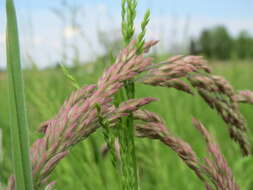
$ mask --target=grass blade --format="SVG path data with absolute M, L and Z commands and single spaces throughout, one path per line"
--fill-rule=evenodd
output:
M 7 48 L 6 46 L 7 54 L 7 63 L 9 84 L 10 106 L 10 116 L 11 120 L 10 124 L 11 130 L 12 148 L 13 162 L 14 172 L 15 170 L 16 188 L 18 190 L 33 190 L 31 167 L 29 156 L 29 144 L 28 125 L 26 115 L 25 103 L 23 82 L 21 69 L 19 44 L 17 24 L 14 2 L 11 0 L 6 0 L 7 27 L 7 35 L 6 40 Z

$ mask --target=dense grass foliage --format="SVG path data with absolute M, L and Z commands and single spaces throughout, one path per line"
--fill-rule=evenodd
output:
M 193 116 L 201 120 L 216 138 L 229 164 L 233 170 L 236 179 L 242 190 L 251 190 L 253 187 L 253 180 L 250 176 L 253 171 L 253 156 L 241 158 L 239 147 L 229 138 L 224 122 L 218 117 L 216 112 L 212 110 L 205 104 L 201 98 L 197 96 L 193 96 L 171 89 L 149 87 L 137 84 L 136 97 L 142 97 L 148 95 L 161 99 L 159 101 L 147 106 L 147 109 L 151 109 L 162 116 L 166 121 L 170 130 L 174 133 L 190 143 L 195 151 L 200 155 L 205 154 L 203 142 L 199 134 L 192 126 L 191 121 Z M 119 176 L 112 165 L 110 155 L 103 157 L 101 154 L 101 150 L 104 144 L 103 132 L 100 128 L 97 133 L 93 134 L 91 138 L 74 147 L 71 154 L 62 161 L 53 174 L 53 178 L 57 181 L 56 189 L 66 190 L 71 189 L 109 189 L 120 189 L 120 183 Z M 143 190 L 184 189 L 194 190 L 201 189 L 203 185 L 190 169 L 172 152 L 158 142 L 142 139 L 136 139 L 136 156 L 139 169 L 140 185 Z M 63 102 L 74 89 L 67 78 L 63 74 L 60 68 L 41 71 L 35 69 L 27 70 L 24 72 L 26 91 L 26 97 L 28 109 L 28 117 L 31 133 L 31 143 L 40 136 L 36 131 L 40 123 L 54 116 Z M 7 181 L 7 177 L 11 174 L 13 169 L 10 160 L 10 146 L 8 116 L 8 105 L 6 75 L 2 72 L 0 75 L 0 128 L 3 132 L 3 142 L 4 146 L 2 152 L 4 158 L 0 163 L 0 182 L 4 185 Z M 249 89 L 253 91 L 252 74 L 253 66 L 251 63 L 229 62 L 231 63 L 211 63 L 215 73 L 223 76 L 233 84 L 237 90 Z M 104 68 L 101 63 L 97 62 L 83 67 L 70 69 L 69 70 L 77 79 L 79 84 L 91 84 L 99 77 Z M 242 105 L 241 110 L 248 121 L 249 134 L 252 142 L 253 124 L 253 110 L 252 106 L 246 105 Z

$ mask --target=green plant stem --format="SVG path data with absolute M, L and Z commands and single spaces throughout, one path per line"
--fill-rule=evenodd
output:
M 138 184 L 138 175 L 135 150 L 134 127 L 133 116 L 131 115 L 124 119 L 119 122 L 120 134 L 121 154 L 122 165 L 123 179 L 123 189 L 130 190 L 137 190 L 139 185 Z M 134 25 L 134 21 L 136 17 L 136 12 L 137 0 L 122 0 L 122 33 L 124 41 L 124 45 L 127 46 L 132 40 L 135 32 Z M 119 97 L 119 102 L 134 98 L 135 96 L 135 83 L 131 80 L 127 80 L 124 85 L 125 89 L 119 94 L 120 98 Z
M 10 125 L 11 130 L 12 148 L 13 164 L 15 173 L 16 185 L 16 190 L 32 190 L 33 186 L 31 166 L 29 155 L 29 144 L 28 125 L 25 106 L 25 100 L 23 82 L 20 60 L 20 56 L 19 43 L 17 23 L 15 9 L 14 4 L 12 0 L 6 0 L 7 27 L 7 36 L 6 40 L 7 48 L 7 63 L 9 83 L 10 107 L 10 116 L 11 120 Z
M 138 190 L 139 186 L 138 181 L 138 172 L 136 159 L 135 146 L 135 136 L 134 123 L 133 116 L 130 114 L 126 119 L 122 119 L 119 123 L 120 133 L 121 155 L 122 164 L 123 182 L 123 189 L 130 190 Z M 136 13 L 137 1 L 135 0 L 122 0 L 122 10 L 121 14 L 122 18 L 122 33 L 124 45 L 127 47 L 133 38 L 135 33 L 134 22 L 136 17 Z M 149 22 L 150 10 L 147 10 L 144 16 L 144 18 L 141 24 L 141 33 L 138 35 L 135 47 L 137 50 L 137 55 L 143 53 L 144 42 L 145 43 L 144 39 L 146 32 L 146 27 Z M 130 99 L 135 98 L 135 85 L 133 80 L 127 80 L 124 85 L 125 88 L 123 92 L 119 93 L 117 98 L 119 103 L 126 100 Z
M 137 190 L 138 188 L 138 175 L 137 164 L 135 148 L 135 138 L 134 122 L 133 115 L 131 114 L 127 117 L 126 122 L 126 129 L 127 137 L 129 140 L 128 142 L 129 152 L 131 156 L 131 164 L 133 172 L 133 176 L 131 176 L 134 180 L 132 183 L 133 188 Z M 133 81 L 131 80 L 129 80 L 125 85 L 126 95 L 127 93 L 127 99 L 131 99 L 135 98 L 135 85 Z

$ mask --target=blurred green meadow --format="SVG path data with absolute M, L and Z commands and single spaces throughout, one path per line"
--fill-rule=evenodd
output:
M 205 125 L 216 138 L 242 190 L 253 190 L 253 156 L 242 158 L 238 146 L 230 138 L 225 124 L 215 111 L 210 109 L 197 94 L 193 96 L 172 89 L 156 88 L 138 84 L 136 88 L 137 90 L 137 97 L 142 97 L 149 96 L 159 98 L 159 101 L 145 107 L 159 114 L 164 118 L 170 131 L 190 143 L 195 151 L 202 157 L 205 153 L 204 140 L 191 124 L 192 117 L 196 117 L 205 124 Z M 58 165 L 53 173 L 53 178 L 57 181 L 56 188 L 61 190 L 78 189 L 91 190 L 95 189 L 104 190 L 112 190 L 120 189 L 120 183 L 119 176 L 111 163 L 110 156 L 102 156 L 101 152 L 104 142 L 102 131 L 100 129 L 86 140 L 73 148 L 71 153 Z M 139 170 L 140 182 L 142 190 L 151 190 L 156 189 L 160 190 L 171 189 L 179 190 L 184 189 L 192 190 L 204 188 L 201 182 L 187 166 L 178 158 L 176 154 L 157 141 L 153 141 L 144 139 L 136 139 L 136 147 L 137 161 Z M 52 118 L 57 112 L 64 101 L 74 89 L 59 67 L 40 70 L 35 67 L 24 70 L 25 87 L 31 143 L 41 135 L 36 130 L 42 122 Z M 2 147 L 0 147 L 0 183 L 4 186 L 7 182 L 7 178 L 12 172 L 8 112 L 8 87 L 6 73 L 0 72 L 0 134 Z M 253 90 L 253 63 L 250 61 L 233 60 L 224 62 L 216 61 L 210 61 L 210 65 L 213 69 L 215 74 L 224 76 L 238 90 L 248 89 Z M 100 75 L 107 66 L 105 62 L 99 60 L 82 66 L 76 66 L 68 69 L 71 73 L 78 80 L 79 84 L 83 85 L 95 83 Z M 248 122 L 249 135 L 252 143 L 253 141 L 253 107 L 249 105 L 241 105 L 241 110 Z

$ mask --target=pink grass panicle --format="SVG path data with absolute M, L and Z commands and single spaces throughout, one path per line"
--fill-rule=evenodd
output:
M 178 89 L 187 93 L 193 94 L 193 93 L 190 86 L 185 82 L 181 79 L 186 77 L 190 74 L 202 70 L 209 73 L 212 70 L 208 67 L 207 63 L 202 57 L 198 56 L 175 56 L 161 63 L 154 65 L 153 64 L 153 68 L 149 69 L 149 71 L 140 81 L 146 84 L 154 86 L 160 86 Z
M 205 181 L 205 180 L 198 165 L 199 165 L 199 163 L 198 158 L 196 154 L 188 143 L 179 138 L 174 136 L 173 134 L 169 132 L 162 118 L 161 118 L 156 114 L 152 112 L 145 110 L 139 110 L 133 113 L 135 119 L 143 122 L 136 124 L 136 130 L 137 134 L 136 134 L 138 137 L 154 139 L 160 140 L 161 142 L 177 153 L 178 156 L 185 162 L 188 167 L 192 169 L 199 178 L 203 181 Z
M 189 80 L 193 86 L 193 87 L 197 89 L 200 95 L 210 107 L 216 110 L 222 118 L 229 126 L 229 133 L 231 138 L 240 145 L 243 155 L 249 155 L 251 152 L 250 144 L 247 136 L 247 132 L 246 123 L 244 118 L 241 114 L 239 108 L 238 102 L 235 98 L 236 94 L 232 86 L 222 77 L 213 75 L 209 76 L 196 75 L 189 77 Z
M 232 174 L 232 172 L 228 165 L 219 148 L 214 142 L 214 141 L 209 133 L 200 122 L 193 118 L 193 123 L 195 126 L 201 133 L 204 137 L 207 143 L 207 148 L 211 158 L 205 158 L 205 163 L 203 164 L 197 156 L 196 154 L 188 143 L 177 137 L 176 137 L 169 132 L 162 119 L 154 113 L 144 110 L 137 110 L 134 114 L 134 118 L 143 122 L 136 125 L 137 136 L 142 137 L 153 139 L 157 139 L 167 146 L 177 154 L 185 163 L 188 167 L 194 171 L 196 175 L 204 184 L 207 190 L 214 190 L 213 186 L 217 190 L 239 190 L 239 187 L 236 183 Z
M 208 151 L 210 156 L 207 158 L 205 158 L 205 165 L 202 166 L 204 170 L 211 179 L 215 186 L 217 190 L 238 190 L 240 189 L 238 185 L 236 183 L 231 170 L 228 165 L 227 162 L 222 154 L 218 145 L 214 142 L 213 138 L 209 133 L 202 123 L 195 119 L 193 119 L 193 123 L 194 125 L 204 138 L 207 144 Z
M 119 111 L 118 118 L 138 109 L 138 108 L 155 100 L 152 98 L 145 98 L 129 100 L 116 109 L 113 103 L 113 97 L 124 84 L 126 80 L 131 79 L 143 71 L 152 64 L 152 58 L 146 58 L 142 55 L 136 55 L 136 50 L 133 42 L 128 47 L 123 50 L 118 57 L 115 64 L 107 69 L 98 81 L 97 85 L 90 85 L 78 90 L 72 94 L 68 100 L 67 99 L 59 112 L 54 118 L 42 124 L 39 130 L 45 135 L 36 141 L 31 147 L 30 156 L 32 163 L 32 167 L 35 189 L 49 187 L 50 175 L 53 170 L 59 162 L 61 160 L 69 153 L 70 148 L 82 140 L 86 139 L 90 134 L 94 132 L 99 128 L 98 115 L 96 107 L 98 104 L 101 109 L 100 115 L 104 118 L 111 120 L 116 120 L 115 115 L 117 115 L 115 111 Z M 15 190 L 15 180 L 11 176 L 7 190 Z M 149 48 L 157 43 L 156 41 L 150 41 L 144 46 L 147 52 Z
M 213 75 L 211 74 L 211 70 L 206 61 L 202 57 L 198 56 L 175 56 L 168 60 L 156 65 L 152 65 L 149 69 L 147 74 L 143 77 L 137 80 L 145 84 L 155 86 L 160 86 L 169 88 L 173 88 L 194 95 L 194 89 L 196 89 L 199 94 L 208 105 L 213 109 L 215 109 L 222 118 L 229 126 L 229 133 L 231 138 L 239 144 L 244 155 L 248 155 L 251 153 L 249 141 L 247 137 L 247 131 L 245 119 L 243 117 L 240 112 L 238 104 L 238 99 L 250 102 L 252 97 L 252 95 L 249 91 L 240 93 L 242 95 L 237 95 L 232 87 L 229 82 L 222 77 Z

